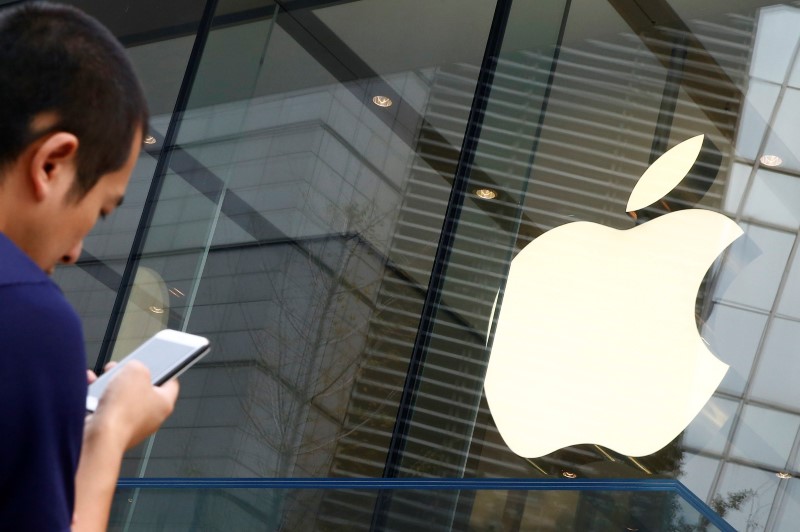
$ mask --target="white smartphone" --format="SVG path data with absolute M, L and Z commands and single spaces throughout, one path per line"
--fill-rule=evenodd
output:
M 206 338 L 170 329 L 166 329 L 157 333 L 126 357 L 110 370 L 106 372 L 88 387 L 86 406 L 87 412 L 95 412 L 99 399 L 105 390 L 111 378 L 130 360 L 138 360 L 150 369 L 153 385 L 160 385 L 170 379 L 178 376 L 210 351 L 209 342 Z

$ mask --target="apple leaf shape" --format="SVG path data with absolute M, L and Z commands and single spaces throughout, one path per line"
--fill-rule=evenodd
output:
M 695 163 L 702 147 L 704 135 L 700 134 L 680 143 L 659 157 L 644 173 L 635 186 L 629 198 L 626 210 L 630 212 L 639 210 L 659 200 L 673 189 L 686 175 Z

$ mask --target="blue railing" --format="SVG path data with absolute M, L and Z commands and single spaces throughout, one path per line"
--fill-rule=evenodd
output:
M 198 510 L 203 504 L 197 502 L 201 497 L 206 502 L 223 493 L 230 500 L 243 490 L 253 495 L 248 502 L 237 501 L 235 508 L 254 508 L 250 512 L 253 523 L 258 521 L 257 509 L 264 510 L 260 517 L 293 511 L 286 501 L 295 498 L 299 490 L 305 492 L 317 490 L 329 498 L 336 497 L 337 493 L 361 493 L 367 496 L 407 496 L 413 493 L 417 501 L 434 500 L 430 492 L 453 493 L 471 493 L 474 498 L 480 492 L 520 491 L 535 492 L 581 492 L 582 496 L 596 497 L 627 492 L 630 498 L 653 494 L 667 502 L 655 507 L 667 510 L 668 518 L 691 526 L 696 530 L 719 530 L 727 532 L 735 530 L 679 481 L 668 479 L 522 479 L 372 478 L 347 479 L 341 478 L 122 478 L 118 484 L 118 496 L 112 521 L 112 528 L 134 530 L 142 528 L 162 507 L 167 514 L 164 523 L 169 522 L 170 499 L 186 501 L 189 494 L 192 502 L 192 526 L 203 526 L 204 514 Z M 143 497 L 156 497 L 159 503 L 148 505 L 142 502 Z M 367 513 L 372 510 L 369 504 L 358 505 L 357 510 Z M 319 507 L 306 506 L 307 511 L 319 511 Z M 619 514 L 619 506 L 611 504 L 612 511 Z M 424 507 L 416 517 L 423 517 Z M 348 503 L 336 503 L 345 508 Z M 136 517 L 137 512 L 145 516 Z M 318 497 L 315 504 L 321 504 Z M 346 521 L 339 524 L 347 526 Z

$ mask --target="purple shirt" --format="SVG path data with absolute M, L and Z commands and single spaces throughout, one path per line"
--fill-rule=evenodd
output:
M 51 279 L 4 235 L 0 233 L 0 406 L 0 528 L 11 530 L 69 530 L 74 506 L 74 481 L 82 440 L 86 392 L 86 360 L 81 325 L 77 314 Z

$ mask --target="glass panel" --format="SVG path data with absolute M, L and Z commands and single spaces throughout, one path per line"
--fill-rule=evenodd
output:
M 158 274 L 167 297 L 162 308 L 170 326 L 210 337 L 213 352 L 182 378 L 182 393 L 174 415 L 154 439 L 127 455 L 123 474 L 141 476 L 309 477 L 335 475 L 381 475 L 444 214 L 493 11 L 492 3 L 476 2 L 467 10 L 456 0 L 438 4 L 416 25 L 413 41 L 396 21 L 422 11 L 427 2 L 358 2 L 282 9 L 265 0 L 232 18 L 233 1 L 220 1 L 175 143 L 167 147 L 169 161 L 137 267 Z M 131 296 L 119 330 L 148 331 L 127 325 L 137 313 Z M 113 356 L 124 353 L 121 335 Z M 375 53 L 379 48 L 403 53 Z M 463 28 L 473 29 L 467 40 Z
M 684 433 L 683 443 L 686 447 L 702 451 L 719 453 L 723 452 L 738 404 L 733 401 L 722 399 L 718 397 L 712 397 L 701 412 Z
M 155 141 L 137 169 L 124 210 L 93 232 L 78 268 L 62 269 L 59 278 L 85 318 L 90 351 L 98 351 L 158 158 L 165 163 L 144 246 L 134 251 L 136 263 L 113 352 L 118 358 L 153 329 L 164 325 L 210 336 L 214 353 L 186 375 L 176 413 L 155 439 L 128 454 L 122 472 L 129 476 L 212 477 L 367 477 L 680 478 L 739 529 L 793 530 L 794 480 L 781 480 L 775 473 L 800 474 L 795 368 L 797 268 L 798 200 L 798 7 L 760 1 L 725 3 L 666 1 L 571 2 L 565 19 L 563 1 L 515 0 L 490 35 L 496 2 L 397 0 L 319 1 L 221 0 L 199 63 L 186 64 L 202 4 L 185 0 L 146 16 L 144 4 L 121 9 L 117 2 L 93 2 L 111 25 L 137 20 L 137 31 L 119 30 L 142 73 L 153 110 Z M 538 457 L 514 455 L 500 433 L 482 391 L 496 320 L 509 300 L 505 288 L 511 259 L 547 232 L 579 221 L 631 233 L 689 208 L 725 214 L 745 232 L 709 270 L 684 312 L 685 330 L 697 329 L 711 352 L 730 368 L 721 380 L 659 451 L 641 456 L 610 447 L 604 433 Z M 245 528 L 530 528 L 623 529 L 632 523 L 605 521 L 607 511 L 622 507 L 632 515 L 677 516 L 685 506 L 623 495 L 497 490 L 384 493 L 358 489 L 324 494 L 222 490 L 123 493 L 115 508 L 115 525 L 211 528 L 226 515 Z M 648 409 L 628 383 L 647 382 L 655 390 L 686 353 L 677 334 L 645 339 L 633 359 L 644 371 L 610 357 L 586 379 L 595 394 L 567 419 L 576 426 L 589 423 L 580 416 L 611 393 Z M 583 294 L 569 295 L 575 281 L 556 292 L 576 310 L 602 288 L 622 309 L 617 322 L 653 325 L 668 299 L 661 288 L 667 274 L 630 292 L 647 259 L 600 251 L 580 262 L 590 268 L 603 262 L 629 276 L 618 285 L 586 282 Z M 634 214 L 626 212 L 628 196 L 645 170 L 669 148 L 700 133 L 706 136 L 696 164 L 674 190 Z M 558 366 L 524 376 L 524 385 L 547 394 L 525 406 L 524 420 L 578 396 L 577 378 L 585 367 Z M 658 415 L 630 415 L 619 409 L 629 440 L 661 428 Z M 478 85 L 486 43 L 497 43 L 506 28 L 492 81 Z M 171 116 L 179 83 L 194 78 L 186 108 Z M 575 323 L 569 336 L 587 335 L 607 317 L 601 310 L 590 324 Z M 681 410 L 675 388 L 662 393 L 667 410 Z M 533 361 L 548 356 L 531 341 L 520 341 Z M 525 301 L 534 312 L 552 303 L 540 297 Z M 162 151 L 163 137 L 172 123 L 178 133 Z M 689 365 L 686 382 L 700 382 L 702 373 Z M 704 527 L 695 515 L 680 526 Z
M 753 468 L 735 464 L 727 464 L 724 469 L 721 482 L 711 502 L 711 507 L 717 511 L 735 530 L 756 530 L 765 529 L 774 497 L 780 481 L 773 473 Z
M 729 215 L 735 216 L 742 204 L 742 200 L 748 184 L 753 168 L 752 166 L 737 163 L 732 166 L 729 180 L 725 187 L 725 191 L 723 195 L 723 212 Z
M 441 285 L 434 287 L 437 292 L 430 322 L 423 324 L 426 333 L 425 360 L 413 408 L 400 422 L 408 424 L 408 433 L 396 436 L 400 444 L 391 452 L 402 451 L 402 459 L 393 466 L 401 476 L 463 475 L 474 422 L 480 407 L 488 331 L 491 326 L 491 313 L 509 256 L 509 249 L 517 241 L 518 217 L 517 206 L 528 185 L 532 149 L 537 140 L 538 126 L 545 102 L 544 88 L 551 69 L 563 6 L 560 2 L 536 2 L 520 1 L 511 6 L 507 28 L 490 90 L 470 172 L 455 201 L 459 208 L 458 224 L 450 241 L 444 243 L 451 252 Z M 521 21 L 535 21 L 536 31 L 527 25 Z
M 713 353 L 723 361 L 730 366 L 721 384 L 719 389 L 741 394 L 749 378 L 752 366 L 767 318 L 765 314 L 734 308 L 721 304 L 716 304 L 713 308 L 708 319 L 703 325 L 701 332 L 702 338 L 707 341 Z
M 781 169 L 794 172 L 800 171 L 800 152 L 796 145 L 796 140 L 800 134 L 800 127 L 791 117 L 792 113 L 800 113 L 800 89 L 786 88 L 782 95 L 782 99 L 776 113 L 767 142 L 764 153 L 779 156 L 782 160 Z
M 716 297 L 721 301 L 739 304 L 748 308 L 768 310 L 772 307 L 794 239 L 794 235 L 750 224 L 741 224 L 746 233 L 730 247 L 725 265 L 722 269 L 717 284 Z
M 794 354 L 797 343 L 800 338 L 800 323 L 794 320 L 774 319 L 768 332 L 759 365 L 752 384 L 751 396 L 755 398 L 796 410 L 800 400 L 800 391 L 796 385 L 794 378 L 800 369 L 800 362 Z
M 769 123 L 772 117 L 773 110 L 780 91 L 780 85 L 752 79 L 747 89 L 742 114 L 736 146 L 737 155 L 752 160 L 757 158 Z
M 679 481 L 700 498 L 706 500 L 715 477 L 719 463 L 717 460 L 686 452 L 683 457 L 682 472 L 679 476 Z
M 796 177 L 780 173 L 768 171 L 762 168 L 757 171 L 743 213 L 746 217 L 750 217 L 756 221 L 767 223 L 790 229 L 794 229 L 800 226 L 800 185 Z
M 609 447 L 610 430 L 541 456 L 517 456 L 508 449 L 485 398 L 480 402 L 474 426 L 466 430 L 470 452 L 464 457 L 457 436 L 471 418 L 464 399 L 476 361 L 492 360 L 487 352 L 465 355 L 488 328 L 479 318 L 496 318 L 510 296 L 502 293 L 496 309 L 481 310 L 482 288 L 493 283 L 494 264 L 489 265 L 493 240 L 479 237 L 481 224 L 473 221 L 467 206 L 460 219 L 420 387 L 401 473 L 421 476 L 438 475 L 601 478 L 659 476 L 685 479 L 717 512 L 736 516 L 738 528 L 746 529 L 748 520 L 770 529 L 780 502 L 778 473 L 793 463 L 797 454 L 797 402 L 783 381 L 794 375 L 788 353 L 796 343 L 786 336 L 770 339 L 779 330 L 774 315 L 780 301 L 793 299 L 784 280 L 800 223 L 794 206 L 793 159 L 776 167 L 764 135 L 771 134 L 793 149 L 797 136 L 790 121 L 793 93 L 783 85 L 796 58 L 798 35 L 793 29 L 784 36 L 768 35 L 784 24 L 780 11 L 793 18 L 795 7 L 760 10 L 760 4 L 722 9 L 690 2 L 616 2 L 606 5 L 571 3 L 535 149 L 529 183 L 521 190 L 518 236 L 513 245 L 505 244 L 512 259 L 530 242 L 574 222 L 589 222 L 617 230 L 640 231 L 656 220 L 693 208 L 725 213 L 745 231 L 699 283 L 694 309 L 696 325 L 711 352 L 729 368 L 686 430 L 655 453 L 634 454 Z M 644 400 L 626 384 L 641 380 L 656 388 L 683 353 L 677 337 L 643 343 L 632 363 L 601 352 L 593 371 L 563 362 L 567 354 L 547 350 L 530 338 L 553 301 L 540 292 L 527 300 L 527 322 L 517 348 L 529 360 L 554 360 L 545 370 L 525 372 L 522 361 L 518 370 L 520 389 L 537 390 L 536 401 L 521 402 L 518 424 L 545 419 L 542 408 L 576 426 L 587 425 L 595 403 L 617 394 L 631 402 Z M 629 258 L 615 247 L 614 253 L 564 258 L 569 267 L 585 264 L 584 277 L 608 259 L 611 268 L 629 273 L 628 281 L 610 287 L 600 279 L 594 288 L 582 278 L 555 288 L 553 298 L 564 300 L 576 310 L 564 317 L 574 328 L 563 335 L 590 335 L 605 325 L 604 306 L 590 314 L 595 320 L 579 321 L 589 293 L 601 292 L 628 305 L 615 321 L 651 324 L 666 303 L 658 285 L 668 282 L 665 274 L 649 285 L 636 285 L 639 271 L 650 267 L 642 257 Z M 669 148 L 700 133 L 706 135 L 697 163 L 673 191 L 633 215 L 626 212 L 627 199 L 642 173 Z M 632 415 L 623 407 L 613 413 L 629 422 L 626 438 L 635 440 L 658 415 Z M 531 438 L 543 439 L 553 427 L 542 421 L 531 428 Z M 455 287 L 476 268 L 484 277 L 460 291 Z M 458 326 L 440 315 L 452 308 L 466 309 Z M 777 372 L 784 370 L 774 381 L 762 385 L 755 374 Z M 685 372 L 694 383 L 702 380 L 703 372 L 688 364 Z M 784 39 L 791 43 L 772 60 L 768 53 Z M 669 408 L 682 409 L 682 400 L 664 399 Z M 641 358 L 651 362 L 646 371 L 634 372 Z M 587 399 L 576 388 L 592 389 Z M 672 388 L 663 397 L 680 394 Z
M 781 298 L 778 305 L 778 313 L 794 318 L 800 318 L 800 298 L 793 295 L 800 293 L 800 263 L 795 252 L 789 271 L 784 289 L 784 293 L 790 296 Z
M 579 490 L 473 489 L 454 490 L 440 489 L 363 489 L 342 487 L 337 489 L 240 488 L 236 489 L 195 488 L 169 489 L 162 488 L 118 489 L 108 530 L 339 530 L 373 530 L 369 515 L 350 511 L 354 507 L 383 493 L 390 493 L 410 503 L 397 516 L 396 525 L 382 530 L 503 530 L 507 531 L 530 530 L 696 530 L 698 526 L 708 532 L 721 530 L 676 492 L 622 489 L 616 492 L 590 488 Z M 428 521 L 438 510 L 429 504 L 411 506 L 411 501 L 447 499 L 455 496 L 474 501 L 471 506 L 465 506 L 448 516 L 453 526 L 438 526 Z M 123 511 L 132 507 L 138 510 L 134 513 Z
M 110 28 L 125 45 L 144 88 L 151 114 L 151 130 L 163 134 L 176 101 L 205 2 L 204 0 L 179 0 L 166 7 L 157 3 L 136 4 L 121 8 L 103 0 L 75 0 L 70 3 L 93 15 Z M 108 220 L 100 222 L 85 239 L 82 254 L 76 266 L 59 268 L 53 276 L 83 319 L 88 367 L 94 367 L 106 333 L 111 312 L 121 283 L 126 261 L 129 256 L 159 154 L 159 145 L 145 145 L 130 181 L 124 203 Z M 144 312 L 138 305 L 133 310 Z
M 795 56 L 798 37 L 796 31 L 797 26 L 800 22 L 800 10 L 787 6 L 775 6 L 760 10 L 757 36 L 755 41 L 751 68 L 750 72 L 751 76 L 778 83 L 783 83 Z
M 731 455 L 746 460 L 760 463 L 775 471 L 783 470 L 797 435 L 798 426 L 800 426 L 800 416 L 795 416 L 770 409 L 747 405 L 743 410 L 732 445 Z
M 795 482 L 786 482 L 786 489 L 781 510 L 776 521 L 776 530 L 790 530 L 794 527 L 800 518 L 800 486 Z

